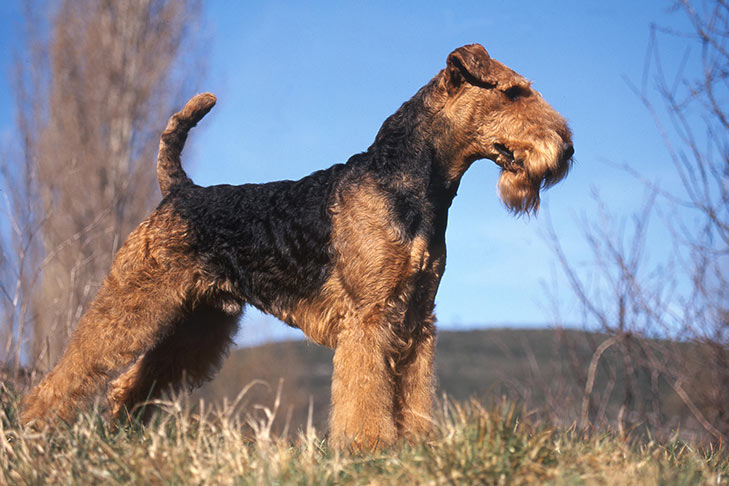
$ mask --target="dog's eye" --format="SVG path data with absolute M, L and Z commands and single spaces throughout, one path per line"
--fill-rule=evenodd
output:
M 519 99 L 528 97 L 530 94 L 530 90 L 522 86 L 516 85 L 503 90 L 504 94 L 512 101 L 515 101 Z

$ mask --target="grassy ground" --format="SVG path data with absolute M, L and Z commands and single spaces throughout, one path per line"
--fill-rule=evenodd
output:
M 322 435 L 311 429 L 277 438 L 270 435 L 272 419 L 278 410 L 254 409 L 242 420 L 234 402 L 217 411 L 191 413 L 189 407 L 182 401 L 168 402 L 156 422 L 147 427 L 114 430 L 96 413 L 83 414 L 76 424 L 49 433 L 19 430 L 16 421 L 17 397 L 0 384 L 0 484 L 315 484 L 621 484 L 729 484 L 729 460 L 722 450 L 698 449 L 677 441 L 662 444 L 622 438 L 610 433 L 579 434 L 574 430 L 559 430 L 522 422 L 516 408 L 506 403 L 488 410 L 474 401 L 464 405 L 447 404 L 439 410 L 433 435 L 425 441 L 367 454 L 331 451 Z

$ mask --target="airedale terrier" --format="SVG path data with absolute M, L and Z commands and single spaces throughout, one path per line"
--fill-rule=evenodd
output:
M 212 94 L 197 95 L 171 119 L 161 139 L 157 172 L 163 198 L 156 210 L 133 231 L 115 257 L 111 271 L 73 334 L 59 365 L 26 397 L 21 421 L 43 423 L 54 417 L 69 420 L 81 404 L 112 378 L 107 398 L 114 413 L 122 414 L 172 386 L 198 385 L 217 371 L 247 303 L 301 330 L 315 342 L 335 349 L 332 390 L 331 441 L 336 445 L 372 447 L 422 435 L 430 429 L 433 394 L 434 299 L 446 262 L 445 235 L 448 211 L 464 173 L 475 160 L 490 159 L 500 167 L 499 192 L 505 206 L 515 214 L 537 211 L 541 190 L 561 180 L 570 168 L 573 150 L 568 124 L 524 78 L 489 56 L 482 46 L 475 44 L 458 48 L 448 56 L 445 68 L 386 120 L 368 151 L 297 181 L 199 187 L 183 171 L 179 157 L 189 130 L 211 109 L 216 100 Z

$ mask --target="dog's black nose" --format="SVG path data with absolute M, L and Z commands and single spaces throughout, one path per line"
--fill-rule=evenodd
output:
M 568 159 L 572 157 L 574 153 L 574 148 L 572 144 L 570 143 L 563 143 L 562 150 L 563 157 L 564 159 Z

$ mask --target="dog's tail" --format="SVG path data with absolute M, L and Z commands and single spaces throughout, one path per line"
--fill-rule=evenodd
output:
M 216 97 L 210 93 L 201 93 L 190 99 L 182 110 L 171 117 L 161 137 L 158 156 L 157 169 L 158 181 L 164 198 L 176 184 L 192 183 L 182 167 L 180 158 L 189 130 L 195 126 L 211 109 L 216 104 Z

